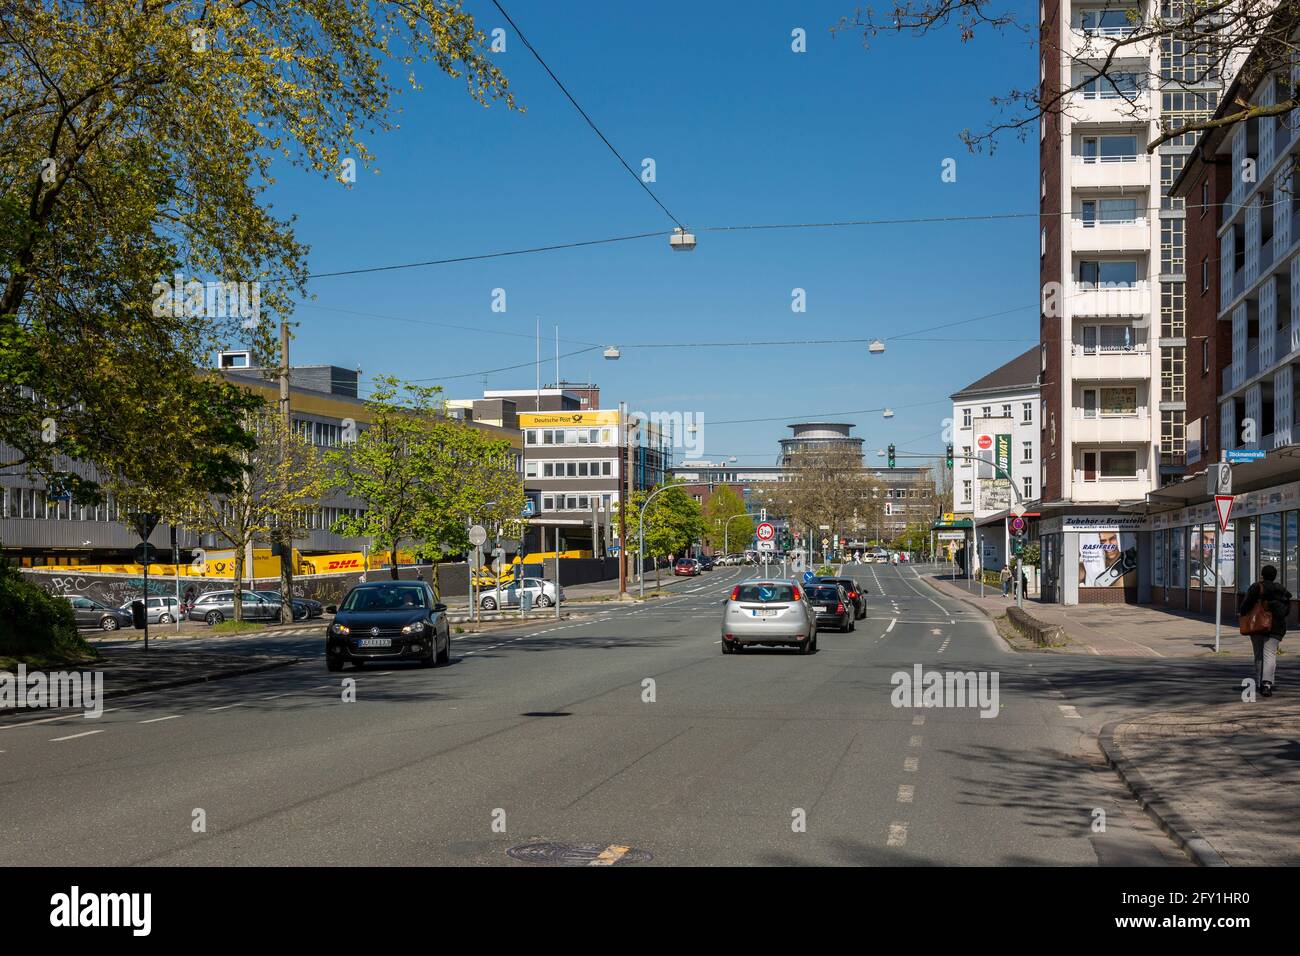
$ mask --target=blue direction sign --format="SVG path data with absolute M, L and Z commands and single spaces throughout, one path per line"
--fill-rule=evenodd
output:
M 1257 460 L 1261 460 L 1266 458 L 1266 450 L 1260 449 L 1235 449 L 1237 450 L 1227 450 L 1226 454 L 1228 463 L 1239 463 Z
M 817 576 L 811 571 L 805 571 L 802 578 L 803 582 L 807 584 Z

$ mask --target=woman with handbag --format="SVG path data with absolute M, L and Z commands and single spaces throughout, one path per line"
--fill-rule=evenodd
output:
M 1277 654 L 1280 642 L 1286 631 L 1286 619 L 1292 594 L 1276 582 L 1277 568 L 1267 564 L 1261 571 L 1261 580 L 1251 585 L 1238 608 L 1240 632 L 1250 637 L 1254 651 L 1256 680 L 1262 696 L 1269 697 L 1273 694 Z

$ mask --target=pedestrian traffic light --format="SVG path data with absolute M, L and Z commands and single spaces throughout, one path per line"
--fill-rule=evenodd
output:
M 950 471 L 953 467 L 953 445 L 949 444 L 947 447 L 946 456 L 946 466 Z
M 891 444 L 888 447 L 888 455 L 887 460 L 889 469 L 895 468 L 896 462 L 895 445 Z

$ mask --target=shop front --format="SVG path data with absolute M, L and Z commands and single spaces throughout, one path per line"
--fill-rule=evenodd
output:
M 1140 600 L 1139 569 L 1146 520 L 1143 516 L 1107 513 L 1067 514 L 1042 518 L 1040 525 L 1043 578 L 1041 588 L 1042 600 L 1050 603 L 1073 604 L 1102 603 L 1107 604 L 1136 603 Z

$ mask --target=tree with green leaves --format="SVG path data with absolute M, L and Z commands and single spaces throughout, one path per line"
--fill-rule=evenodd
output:
M 704 541 L 716 551 L 727 546 L 740 545 L 741 550 L 748 545 L 754 534 L 755 526 L 754 520 L 748 516 L 744 499 L 729 486 L 721 485 L 711 495 L 703 508 Z
M 637 551 L 640 529 L 640 517 L 644 508 L 645 541 L 643 553 L 656 558 L 682 554 L 704 533 L 705 527 L 700 505 L 674 481 L 667 489 L 656 495 L 646 509 L 645 504 L 656 489 L 634 491 L 630 496 L 627 520 L 628 546 L 630 551 Z M 656 589 L 661 583 L 659 566 L 656 559 Z
M 367 418 L 354 443 L 329 454 L 327 461 L 333 472 L 332 485 L 365 502 L 363 514 L 340 519 L 334 530 L 341 535 L 370 538 L 375 549 L 393 551 L 392 576 L 397 577 L 396 551 L 408 544 L 418 556 L 435 559 L 469 550 L 468 529 L 475 522 L 495 529 L 519 518 L 524 500 L 522 480 L 509 442 L 446 415 L 440 396 L 441 388 L 404 384 L 389 376 L 376 379 L 374 392 L 367 400 Z
M 327 3 L 316 0 L 173 0 L 169 2 L 48 0 L 4 5 L 0 13 L 0 325 L 0 464 L 67 485 L 81 501 L 97 498 L 102 477 L 129 483 L 169 481 L 177 491 L 236 487 L 254 439 L 241 427 L 249 410 L 246 393 L 197 374 L 214 350 L 236 342 L 251 344 L 263 365 L 270 351 L 270 331 L 304 289 L 307 250 L 295 238 L 292 221 L 274 216 L 266 199 L 274 162 L 283 161 L 348 187 L 375 159 L 367 143 L 374 133 L 395 128 L 393 64 L 417 90 L 417 63 L 462 81 L 475 101 L 513 103 L 505 78 L 491 62 L 485 36 L 457 0 Z M 94 465 L 91 477 L 69 466 L 69 458 Z

